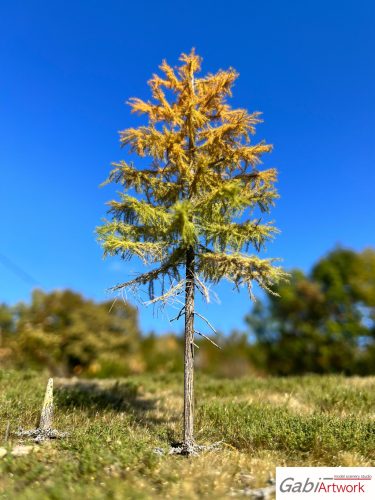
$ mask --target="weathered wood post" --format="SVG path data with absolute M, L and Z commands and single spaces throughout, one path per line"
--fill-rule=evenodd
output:
M 53 398 L 53 378 L 49 378 L 46 389 L 38 426 L 36 429 L 28 430 L 23 430 L 21 427 L 16 436 L 23 437 L 33 438 L 35 442 L 41 442 L 47 439 L 52 439 L 63 438 L 67 436 L 67 433 L 58 431 L 52 428 L 53 422 L 54 405 Z
M 53 421 L 53 378 L 49 378 L 47 385 L 43 404 L 40 417 L 39 425 L 39 429 L 43 431 L 51 430 Z

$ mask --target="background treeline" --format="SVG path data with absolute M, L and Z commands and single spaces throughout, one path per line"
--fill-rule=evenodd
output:
M 277 290 L 279 297 L 269 296 L 266 302 L 258 302 L 246 320 L 254 333 L 257 365 L 274 374 L 299 374 L 307 372 L 326 373 L 375 374 L 375 249 L 367 249 L 359 253 L 340 248 L 331 252 L 323 259 L 319 260 L 308 275 L 298 270 L 292 271 L 289 283 L 280 285 Z
M 298 270 L 292 271 L 290 282 L 281 284 L 275 290 L 280 297 L 270 295 L 257 302 L 245 320 L 246 328 L 243 332 L 233 332 L 214 340 L 220 344 L 220 350 L 206 341 L 197 339 L 196 364 L 198 369 L 221 376 L 239 376 L 253 373 L 264 374 L 298 374 L 308 372 L 324 373 L 375 374 L 375 250 L 369 249 L 359 252 L 338 248 L 316 263 L 308 275 Z M 134 307 L 119 300 L 96 303 L 70 290 L 47 293 L 35 289 L 30 305 L 22 303 L 12 307 L 0 304 L 0 366 L 47 370 L 56 375 L 79 375 L 89 377 L 123 376 L 131 373 L 180 371 L 183 367 L 182 337 L 171 334 L 157 336 L 152 334 L 142 335 L 138 325 L 138 312 Z

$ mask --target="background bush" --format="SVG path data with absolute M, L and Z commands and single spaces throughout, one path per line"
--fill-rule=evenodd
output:
M 221 350 L 204 340 L 197 339 L 196 366 L 200 371 L 225 377 L 236 377 L 255 373 L 285 375 L 308 373 L 337 373 L 366 375 L 375 373 L 375 250 L 369 249 L 359 252 L 337 248 L 316 263 L 310 273 L 306 274 L 299 270 L 292 270 L 290 282 L 281 284 L 276 290 L 280 297 L 270 295 L 255 304 L 245 321 L 247 329 L 242 332 L 231 332 L 214 340 L 220 344 Z M 142 334 L 139 329 L 137 308 L 120 300 L 97 303 L 69 290 L 48 293 L 35 289 L 29 304 L 23 303 L 10 307 L 5 304 L 0 305 L 0 366 L 46 370 L 53 374 L 66 376 L 77 375 L 88 377 L 111 377 L 146 372 L 178 372 L 183 370 L 183 342 L 181 336 L 170 334 L 159 336 L 152 333 Z

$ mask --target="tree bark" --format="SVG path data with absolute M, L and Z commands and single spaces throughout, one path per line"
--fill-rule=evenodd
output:
M 185 297 L 185 338 L 184 361 L 184 425 L 183 440 L 184 448 L 188 451 L 194 444 L 193 430 L 194 422 L 194 397 L 193 388 L 194 366 L 194 294 L 195 290 L 194 275 L 194 270 L 195 258 L 194 249 L 192 246 L 188 248 L 186 255 L 186 274 Z

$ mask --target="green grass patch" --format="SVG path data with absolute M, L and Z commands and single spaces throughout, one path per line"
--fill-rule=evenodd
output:
M 14 435 L 18 427 L 35 428 L 43 398 L 47 377 L 32 373 L 0 372 L 0 441 L 9 420 L 13 433 L 5 445 L 7 453 L 0 461 L 0 494 L 3 499 L 119 498 L 227 498 L 232 491 L 239 491 L 248 486 L 263 486 L 269 476 L 274 476 L 276 465 L 375 465 L 375 378 L 348 378 L 337 376 L 319 377 L 220 379 L 197 375 L 196 394 L 196 438 L 198 443 L 207 444 L 220 440 L 225 441 L 221 450 L 190 458 L 154 454 L 154 448 L 159 447 L 167 450 L 171 442 L 180 440 L 182 400 L 182 378 L 180 374 L 132 376 L 121 380 L 55 380 L 55 429 L 70 432 L 67 438 L 38 445 L 26 456 L 12 456 L 12 449 L 22 441 Z M 21 444 L 33 444 L 24 439 Z

